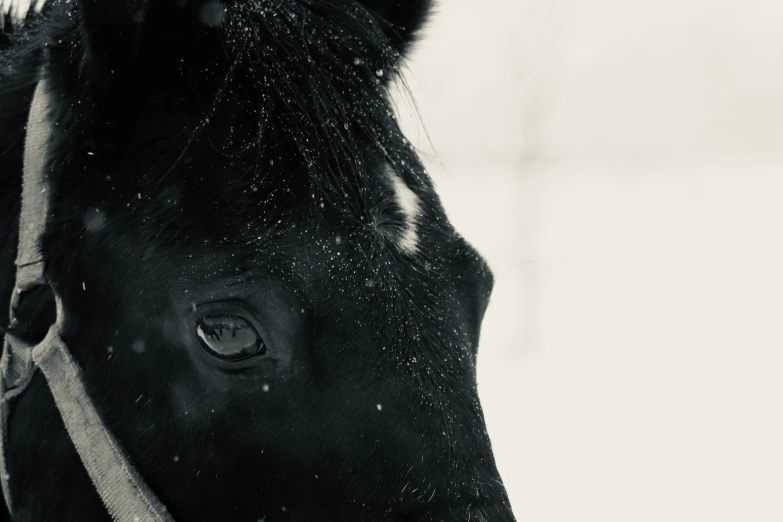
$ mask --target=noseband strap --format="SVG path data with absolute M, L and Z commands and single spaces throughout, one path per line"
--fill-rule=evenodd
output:
M 37 368 L 45 378 L 70 438 L 96 489 L 113 520 L 120 522 L 174 522 L 167 511 L 130 462 L 118 442 L 107 429 L 86 392 L 80 368 L 69 352 L 61 337 L 64 312 L 59 296 L 54 291 L 58 317 L 43 341 L 33 347 L 11 334 L 6 334 L 0 366 L 0 480 L 7 505 L 13 516 L 9 486 L 10 479 L 7 464 L 9 411 L 11 401 L 25 390 Z M 52 130 L 49 116 L 51 97 L 46 79 L 41 79 L 37 85 L 30 110 L 25 144 L 22 201 L 20 220 L 16 281 L 11 304 L 11 323 L 23 292 L 47 283 L 40 246 L 49 213 L 49 181 L 46 173 L 47 149 Z

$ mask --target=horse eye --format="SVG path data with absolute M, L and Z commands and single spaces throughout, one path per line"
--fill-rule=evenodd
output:
M 212 355 L 223 360 L 236 361 L 246 359 L 266 352 L 265 346 L 260 336 L 248 321 L 239 316 L 233 315 L 212 315 L 199 320 L 196 325 L 196 332 L 203 346 Z

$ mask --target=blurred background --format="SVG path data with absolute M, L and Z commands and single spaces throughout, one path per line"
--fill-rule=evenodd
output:
M 409 62 L 407 77 L 423 126 L 410 99 L 399 95 L 397 105 L 406 133 L 420 149 L 455 227 L 486 257 L 497 279 L 485 321 L 479 359 L 479 387 L 496 456 L 518 519 L 533 522 L 783 521 L 783 29 L 783 2 L 772 0 L 599 0 L 443 0 Z

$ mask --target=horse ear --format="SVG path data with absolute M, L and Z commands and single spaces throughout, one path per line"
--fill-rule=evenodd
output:
M 432 0 L 358 0 L 379 21 L 389 39 L 400 54 L 404 54 L 415 39 L 416 34 L 426 21 L 432 5 Z

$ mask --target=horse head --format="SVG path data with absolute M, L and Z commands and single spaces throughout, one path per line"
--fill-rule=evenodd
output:
M 85 387 L 101 418 L 176 521 L 453 520 L 512 521 L 513 517 L 491 450 L 476 387 L 476 358 L 480 327 L 493 284 L 486 262 L 452 227 L 415 151 L 397 127 L 388 92 L 431 6 L 428 0 L 85 0 L 50 2 L 9 39 L 1 64 L 0 179 L 6 189 L 1 208 L 0 306 L 5 308 L 13 281 L 25 121 L 37 80 L 44 77 L 49 90 L 51 135 L 45 158 L 52 196 L 41 248 L 47 276 L 67 315 L 61 335 L 82 371 Z M 35 375 L 27 390 L 14 400 L 8 430 L 8 465 L 15 520 L 108 520 L 108 515 L 81 464 L 41 376 Z M 21 314 L 41 315 L 43 295 L 31 298 Z

